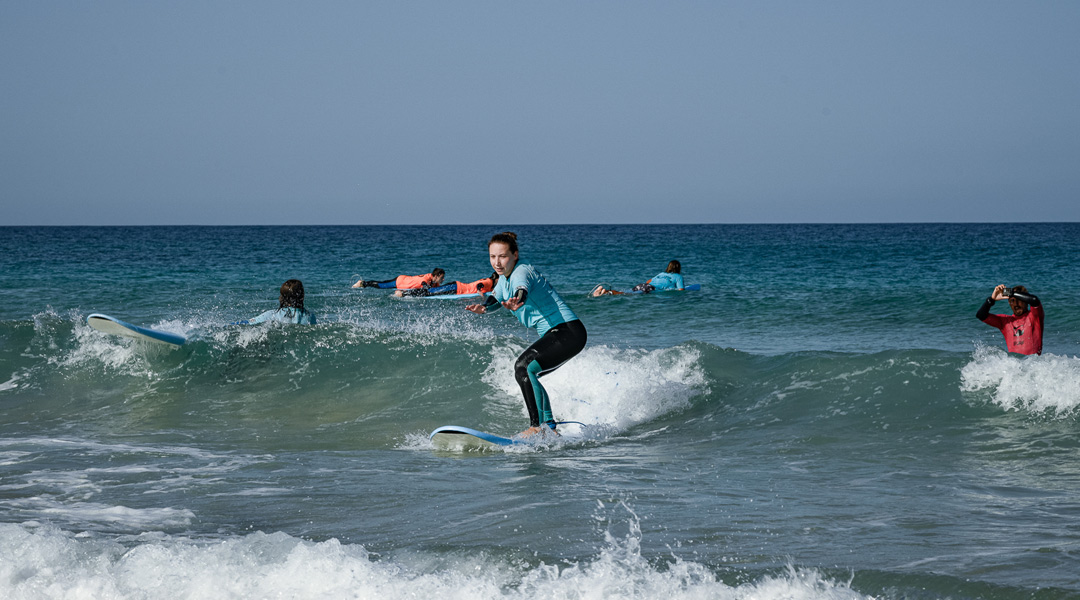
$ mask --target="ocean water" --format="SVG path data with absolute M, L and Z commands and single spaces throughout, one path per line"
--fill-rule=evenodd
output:
M 1080 224 L 2 228 L 0 230 L 0 598 L 469 598 L 1044 599 L 1080 596 Z M 581 317 L 591 336 L 585 351 L 545 379 L 557 418 L 583 422 L 547 444 L 485 452 L 449 452 L 433 449 L 426 435 L 439 425 L 456 423 L 506 435 L 524 429 L 528 419 L 511 371 L 514 357 L 535 338 L 506 312 L 473 316 L 461 301 L 397 300 L 381 289 L 351 290 L 351 282 L 446 268 L 449 278 L 471 281 L 489 273 L 485 240 L 506 228 L 518 232 L 522 260 L 538 267 Z M 1043 356 L 1006 355 L 1000 333 L 974 319 L 975 311 L 997 283 L 1024 284 L 1042 299 L 1047 313 Z M 277 305 L 277 288 L 289 277 L 303 280 L 318 326 L 230 326 Z M 600 281 L 625 289 L 661 271 L 670 259 L 680 259 L 687 283 L 702 283 L 703 291 L 592 299 L 586 293 Z M 98 333 L 84 323 L 93 311 L 188 336 L 177 349 Z

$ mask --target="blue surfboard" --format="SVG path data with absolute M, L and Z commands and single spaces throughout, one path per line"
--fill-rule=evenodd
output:
M 653 294 L 658 293 L 676 292 L 685 291 L 700 291 L 702 285 L 698 284 L 690 284 L 681 289 L 655 290 L 649 293 Z M 632 290 L 626 293 L 635 294 L 642 294 L 645 292 L 639 291 L 634 291 Z
M 466 427 L 449 425 L 437 428 L 429 435 L 429 439 L 437 448 L 446 449 L 479 449 L 510 446 L 528 443 L 522 440 L 504 437 Z
M 178 334 L 137 326 L 111 316 L 98 313 L 87 316 L 87 322 L 92 328 L 105 333 L 177 346 L 181 346 L 186 342 L 186 338 Z
M 476 449 L 492 449 L 500 447 L 527 445 L 542 445 L 551 441 L 552 437 L 538 434 L 528 437 L 514 437 L 508 438 L 466 427 L 449 425 L 437 428 L 429 435 L 429 439 L 436 448 L 453 450 Z M 558 421 L 556 425 L 575 425 L 586 427 L 584 423 L 576 421 Z
M 697 283 L 687 285 L 682 289 L 656 290 L 649 292 L 650 294 L 674 292 L 693 291 L 701 291 L 701 284 L 695 284 Z M 638 290 L 632 290 L 625 292 L 622 294 L 645 294 L 645 292 Z M 607 288 L 607 284 L 599 284 L 603 285 Z M 590 292 L 590 297 L 594 297 L 591 294 Z M 596 286 L 592 289 L 595 290 Z

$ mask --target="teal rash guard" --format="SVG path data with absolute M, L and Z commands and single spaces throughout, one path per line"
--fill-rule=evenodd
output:
M 670 290 L 676 290 L 685 288 L 684 281 L 682 275 L 677 273 L 670 273 L 664 272 L 653 277 L 649 282 L 657 291 Z
M 500 277 L 491 295 L 499 302 L 486 304 L 487 311 L 496 310 L 501 307 L 500 303 L 510 299 L 520 290 L 524 290 L 527 294 L 524 305 L 513 313 L 525 327 L 534 328 L 541 337 L 550 329 L 560 324 L 578 320 L 577 316 L 562 299 L 547 281 L 545 277 L 530 265 L 518 263 L 509 275 Z
M 514 314 L 522 324 L 537 331 L 541 337 L 521 354 L 515 363 L 515 378 L 521 389 L 532 427 L 544 424 L 552 429 L 556 427 L 548 394 L 539 381 L 540 377 L 553 371 L 582 350 L 587 342 L 587 333 L 583 324 L 542 275 L 530 265 L 517 263 L 508 276 L 500 277 L 484 306 L 486 312 L 502 308 L 501 303 L 513 297 L 524 297 L 524 303 Z
M 248 324 L 256 324 L 269 321 L 284 323 L 312 325 L 316 324 L 316 318 L 310 311 L 293 308 L 279 308 L 279 309 L 267 311 L 247 321 Z

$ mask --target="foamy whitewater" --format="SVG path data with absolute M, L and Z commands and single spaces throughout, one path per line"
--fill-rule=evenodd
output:
M 627 226 L 0 228 L 0 542 L 0 598 L 419 598 L 1048 599 L 1080 597 L 1080 298 L 1075 292 L 1080 224 L 993 225 Z M 562 436 L 505 450 L 445 451 L 427 441 L 431 429 L 453 423 L 509 436 L 528 424 L 513 372 L 514 358 L 536 338 L 506 312 L 474 316 L 457 300 L 396 299 L 384 290 L 350 288 L 357 278 L 383 279 L 443 267 L 451 280 L 471 281 L 490 273 L 484 244 L 492 232 L 517 230 L 523 259 L 540 269 L 587 325 L 586 351 L 543 380 L 559 420 Z M 999 332 L 974 319 L 976 310 L 997 283 L 1026 285 L 1046 306 L 1043 356 L 1009 355 Z M 277 306 L 277 288 L 289 277 L 303 280 L 318 326 L 231 325 Z M 670 259 L 681 260 L 686 282 L 703 284 L 701 292 L 591 298 L 586 293 L 599 281 L 625 290 L 661 271 Z M 85 323 L 95 311 L 189 338 L 180 348 L 102 334 Z M 1030 241 L 1006 254 L 997 251 L 1001 238 Z

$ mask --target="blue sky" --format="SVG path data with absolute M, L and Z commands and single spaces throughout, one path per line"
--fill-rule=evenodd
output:
M 0 225 L 925 222 L 930 221 L 1080 221 L 1080 2 L 520 2 L 508 1 L 222 2 L 6 2 L 0 3 Z

